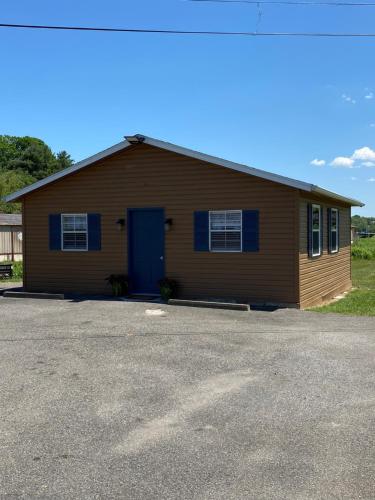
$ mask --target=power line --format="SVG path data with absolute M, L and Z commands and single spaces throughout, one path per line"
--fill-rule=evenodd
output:
M 255 32 L 233 31 L 202 31 L 188 30 L 166 29 L 149 29 L 127 28 L 98 27 L 76 26 L 33 25 L 27 24 L 20 24 L 0 23 L 0 28 L 26 29 L 45 30 L 60 30 L 75 31 L 98 32 L 113 32 L 161 34 L 174 35 L 198 35 L 221 36 L 236 36 L 259 37 L 294 37 L 337 38 L 375 38 L 375 33 L 358 33 L 306 32 Z
M 288 0 L 262 0 L 258 1 L 254 0 L 187 0 L 193 2 L 199 2 L 222 3 L 241 3 L 257 5 L 267 4 L 282 5 L 302 5 L 319 6 L 354 7 L 375 7 L 375 3 L 369 3 L 339 2 L 317 1 L 310 1 L 294 0 L 296 1 Z

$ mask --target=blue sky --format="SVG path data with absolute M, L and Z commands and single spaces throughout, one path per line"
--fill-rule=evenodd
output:
M 310 182 L 364 201 L 367 207 L 353 212 L 375 216 L 375 39 L 245 38 L 239 37 L 175 36 L 148 34 L 115 34 L 14 30 L 0 29 L 0 44 L 2 48 L 0 88 L 0 134 L 30 135 L 42 138 L 56 151 L 66 149 L 76 161 L 118 142 L 126 135 L 138 132 L 229 159 Z M 3 0 L 1 22 L 211 30 L 254 31 L 257 23 L 257 7 L 246 4 L 189 2 L 181 0 L 149 0 L 65 1 L 58 4 L 49 0 Z M 293 6 L 263 6 L 259 31 L 311 31 L 374 32 L 375 8 Z

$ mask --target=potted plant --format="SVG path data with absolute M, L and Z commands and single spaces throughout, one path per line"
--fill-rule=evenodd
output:
M 119 274 L 112 274 L 106 278 L 106 281 L 110 284 L 112 288 L 112 292 L 115 297 L 118 297 L 128 295 L 129 285 L 129 280 L 127 275 Z
M 168 302 L 169 299 L 174 297 L 176 293 L 177 289 L 178 286 L 176 281 L 172 279 L 166 278 L 164 278 L 158 281 L 158 282 L 160 289 L 160 294 L 163 300 L 167 302 Z

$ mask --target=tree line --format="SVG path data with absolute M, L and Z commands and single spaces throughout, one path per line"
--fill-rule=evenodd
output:
M 20 211 L 20 204 L 12 203 L 5 203 L 2 199 L 5 195 L 18 190 L 43 178 L 56 172 L 72 165 L 73 161 L 69 154 L 65 150 L 55 154 L 47 144 L 40 139 L 28 136 L 22 137 L 4 135 L 0 135 L 0 212 L 5 213 L 15 213 Z
M 355 216 L 352 216 L 352 225 L 356 227 L 358 232 L 365 233 L 375 233 L 375 217 L 365 217 L 357 215 L 353 215 Z

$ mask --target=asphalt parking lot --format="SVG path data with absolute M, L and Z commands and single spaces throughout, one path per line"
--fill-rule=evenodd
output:
M 0 431 L 0 498 L 107 499 L 226 499 L 375 499 L 375 318 L 352 318 L 288 310 L 269 312 L 242 312 L 162 306 L 165 316 L 146 315 L 146 309 L 160 308 L 155 304 L 108 301 L 83 301 L 79 302 L 0 298 L 0 390 L 1 408 Z

